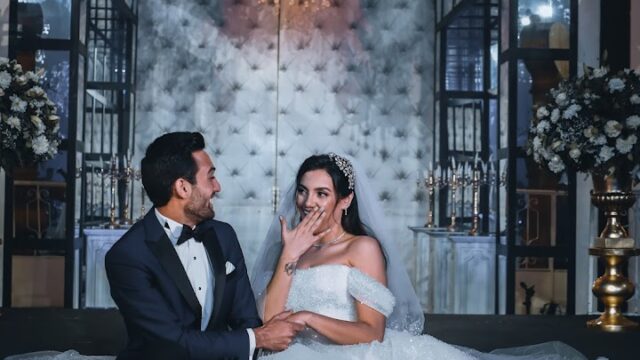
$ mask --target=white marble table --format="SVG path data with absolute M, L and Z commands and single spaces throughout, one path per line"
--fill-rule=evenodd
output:
M 450 269 L 452 273 L 452 311 L 456 314 L 491 314 L 495 313 L 496 265 L 496 255 L 495 236 L 449 236 L 452 243 L 452 259 Z
M 85 289 L 85 297 L 84 308 L 112 308 L 116 306 L 111 297 L 110 290 L 106 274 L 104 261 L 106 253 L 111 247 L 128 229 L 107 229 L 98 228 L 94 229 L 84 229 L 84 235 L 86 238 L 86 266 Z
M 442 228 L 409 227 L 414 233 L 415 258 L 414 285 L 424 311 L 427 313 L 494 314 L 495 294 L 495 236 L 469 236 L 463 232 L 450 232 Z

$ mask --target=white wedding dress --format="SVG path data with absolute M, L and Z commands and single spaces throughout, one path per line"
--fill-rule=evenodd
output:
M 586 359 L 571 347 L 560 343 L 550 343 L 529 347 L 523 352 L 528 355 L 516 355 L 523 353 L 522 348 L 514 348 L 503 350 L 500 354 L 492 353 L 481 353 L 471 349 L 455 347 L 428 335 L 414 335 L 408 332 L 387 329 L 383 341 L 356 345 L 336 345 L 310 328 L 298 334 L 291 347 L 282 352 L 262 355 L 260 359 L 271 360 L 313 360 L 317 359 L 356 360 L 362 359 L 373 360 L 444 360 L 497 359 L 534 359 L 538 360 L 565 359 Z M 357 269 L 344 265 L 331 264 L 296 270 L 291 285 L 286 307 L 294 311 L 305 310 L 345 321 L 353 321 L 357 320 L 356 301 L 364 304 L 387 316 L 392 312 L 396 301 L 390 290 L 380 283 Z

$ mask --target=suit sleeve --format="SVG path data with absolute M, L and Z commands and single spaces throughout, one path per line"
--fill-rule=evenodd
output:
M 140 261 L 135 259 L 135 255 L 120 248 L 118 252 L 109 251 L 105 260 L 106 269 L 112 296 L 123 316 L 129 325 L 139 329 L 153 340 L 177 344 L 186 350 L 190 359 L 209 359 L 230 358 L 247 359 L 249 355 L 249 337 L 245 329 L 234 329 L 230 331 L 211 331 L 203 332 L 193 329 L 183 329 L 180 320 L 174 311 L 167 303 L 162 294 L 154 284 L 154 279 L 150 273 Z
M 253 328 L 263 325 L 258 314 L 254 296 L 249 279 L 244 258 L 243 253 L 234 230 L 228 225 L 226 230 L 230 232 L 228 239 L 231 239 L 235 270 L 234 270 L 237 283 L 235 287 L 235 293 L 232 308 L 228 320 L 229 325 L 233 330 L 242 329 Z

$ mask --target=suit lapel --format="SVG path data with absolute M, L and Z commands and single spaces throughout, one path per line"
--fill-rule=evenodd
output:
M 209 255 L 213 267 L 215 280 L 214 303 L 212 314 L 207 329 L 213 329 L 217 323 L 220 313 L 224 292 L 226 280 L 225 259 L 213 225 L 209 225 L 206 235 L 203 240 L 203 243 Z
M 202 309 L 183 266 L 177 254 L 173 245 L 160 224 L 155 214 L 155 210 L 151 209 L 147 214 L 144 219 L 147 236 L 147 242 L 151 250 L 158 259 L 162 266 L 173 281 L 175 285 L 199 320 L 202 315 Z

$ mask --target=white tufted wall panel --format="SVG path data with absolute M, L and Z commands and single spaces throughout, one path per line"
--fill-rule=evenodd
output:
M 165 131 L 196 130 L 204 133 L 223 188 L 216 203 L 217 218 L 231 223 L 237 231 L 250 267 L 271 220 L 272 188 L 276 186 L 283 190 L 292 179 L 299 164 L 309 155 L 331 151 L 350 154 L 362 162 L 375 186 L 409 265 L 412 252 L 411 232 L 406 227 L 423 223 L 424 204 L 415 182 L 417 172 L 425 167 L 432 150 L 426 142 L 432 128 L 433 60 L 433 12 L 429 1 L 383 1 L 369 0 L 331 1 L 332 7 L 303 12 L 301 8 L 284 2 L 278 24 L 278 9 L 271 6 L 257 4 L 257 0 L 196 1 L 152 0 L 140 3 L 136 140 L 136 162 L 140 159 L 150 141 Z

